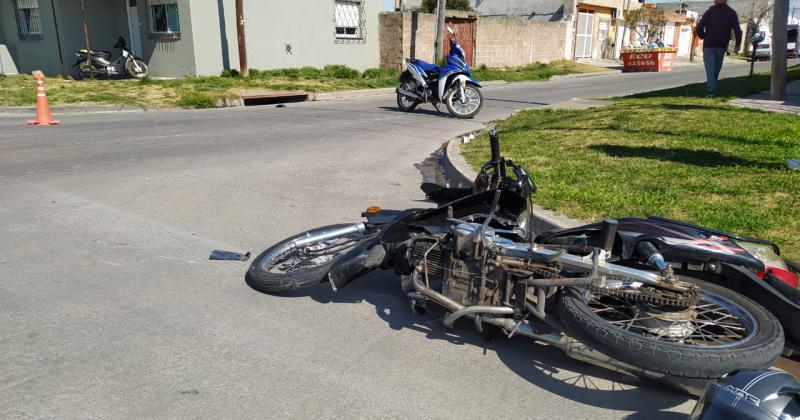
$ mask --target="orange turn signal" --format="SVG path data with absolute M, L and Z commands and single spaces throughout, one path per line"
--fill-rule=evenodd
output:
M 377 206 L 371 206 L 366 209 L 366 213 L 369 214 L 375 214 L 381 211 L 381 208 Z

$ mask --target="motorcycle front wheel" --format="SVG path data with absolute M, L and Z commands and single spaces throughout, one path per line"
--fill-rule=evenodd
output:
M 141 79 L 149 76 L 149 69 L 146 63 L 141 60 L 137 59 L 132 59 L 127 61 L 126 66 L 126 70 L 130 76 L 137 79 Z
M 349 226 L 349 224 L 337 224 L 313 229 L 280 241 L 256 257 L 249 268 L 246 277 L 246 281 L 250 287 L 258 291 L 266 293 L 278 293 L 313 286 L 322 282 L 333 264 L 340 258 L 360 243 L 365 237 L 363 232 L 350 233 L 298 248 L 292 246 L 293 242 L 305 237 L 323 234 L 327 232 Z
M 452 88 L 445 96 L 444 101 L 448 110 L 454 117 L 466 119 L 472 118 L 479 113 L 483 105 L 483 97 L 479 88 L 471 85 L 464 85 L 464 96 L 462 97 L 460 88 Z
M 625 363 L 654 372 L 689 378 L 717 378 L 740 369 L 762 369 L 768 367 L 780 356 L 784 346 L 784 336 L 782 328 L 776 317 L 751 300 L 731 290 L 708 282 L 696 281 L 700 288 L 701 297 L 698 304 L 685 308 L 667 307 L 632 299 L 624 294 L 606 294 L 584 289 L 565 289 L 561 296 L 560 318 L 570 334 L 587 345 Z

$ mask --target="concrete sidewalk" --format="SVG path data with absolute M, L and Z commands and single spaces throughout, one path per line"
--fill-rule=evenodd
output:
M 800 80 L 787 83 L 787 96 L 786 101 L 780 101 L 770 100 L 770 91 L 765 91 L 746 98 L 735 99 L 728 102 L 734 105 L 745 107 L 758 109 L 769 112 L 792 113 L 800 116 Z

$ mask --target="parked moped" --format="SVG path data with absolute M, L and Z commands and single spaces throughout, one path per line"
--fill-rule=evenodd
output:
M 112 53 L 108 51 L 93 51 L 89 52 L 84 48 L 75 53 L 78 61 L 72 66 L 79 68 L 81 78 L 102 77 L 110 78 L 113 77 L 129 77 L 140 79 L 149 76 L 149 69 L 146 63 L 133 55 L 131 51 L 127 49 L 126 42 L 123 37 L 119 37 L 113 49 L 121 49 L 121 55 L 112 61 Z

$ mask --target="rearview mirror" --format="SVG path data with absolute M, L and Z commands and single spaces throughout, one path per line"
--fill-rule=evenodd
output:
M 453 35 L 455 35 L 456 34 L 455 29 L 454 31 L 451 27 L 447 26 L 449 27 L 446 27 L 449 32 Z

